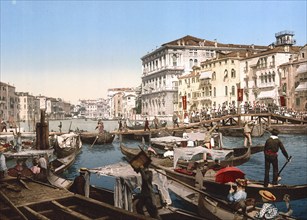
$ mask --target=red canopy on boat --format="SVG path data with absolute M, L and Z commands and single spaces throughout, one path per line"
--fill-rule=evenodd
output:
M 216 173 L 215 177 L 215 181 L 221 183 L 235 182 L 237 178 L 244 178 L 245 174 L 245 173 L 238 168 L 236 167 L 226 167 L 221 169 Z

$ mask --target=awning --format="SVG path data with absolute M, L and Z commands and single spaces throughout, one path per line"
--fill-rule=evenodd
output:
M 307 71 L 307 64 L 305 63 L 302 64 L 301 63 L 297 70 L 297 72 L 296 70 L 297 74 L 306 73 Z
M 300 83 L 296 89 L 295 88 L 295 92 L 307 91 L 307 81 L 303 82 L 300 82 Z
M 271 90 L 267 91 L 261 91 L 257 98 L 258 99 L 270 99 L 268 98 L 275 99 L 276 97 L 276 95 L 275 90 Z
M 206 72 L 202 72 L 200 75 L 199 79 L 211 79 L 212 77 L 212 71 L 208 71 Z

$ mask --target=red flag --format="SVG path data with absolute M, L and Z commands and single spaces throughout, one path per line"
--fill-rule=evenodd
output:
M 286 101 L 284 96 L 280 96 L 280 106 L 286 106 Z
M 243 89 L 239 89 L 238 87 L 237 92 L 237 101 L 243 101 Z
M 182 96 L 183 110 L 186 110 L 187 108 L 186 96 Z

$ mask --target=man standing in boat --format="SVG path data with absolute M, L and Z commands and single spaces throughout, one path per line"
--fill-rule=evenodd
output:
M 252 141 L 251 134 L 254 124 L 254 122 L 252 121 L 248 121 L 250 122 L 245 122 L 244 129 L 244 145 L 245 147 L 250 146 L 252 145 Z
M 283 144 L 279 138 L 278 137 L 279 131 L 276 129 L 272 129 L 271 132 L 272 135 L 267 140 L 264 147 L 265 165 L 265 169 L 264 186 L 267 187 L 269 182 L 269 177 L 270 167 L 271 163 L 273 167 L 273 180 L 272 184 L 277 186 L 278 182 L 278 153 L 279 149 L 280 149 L 287 160 L 289 161 L 290 159 L 286 150 Z

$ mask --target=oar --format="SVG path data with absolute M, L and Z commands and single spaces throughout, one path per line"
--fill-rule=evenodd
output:
M 291 155 L 289 158 L 285 163 L 278 173 L 278 176 L 280 176 L 280 174 L 288 163 L 291 161 L 292 157 Z
M 93 146 L 96 142 L 98 138 L 98 135 L 97 135 L 94 141 L 90 147 L 94 147 Z

